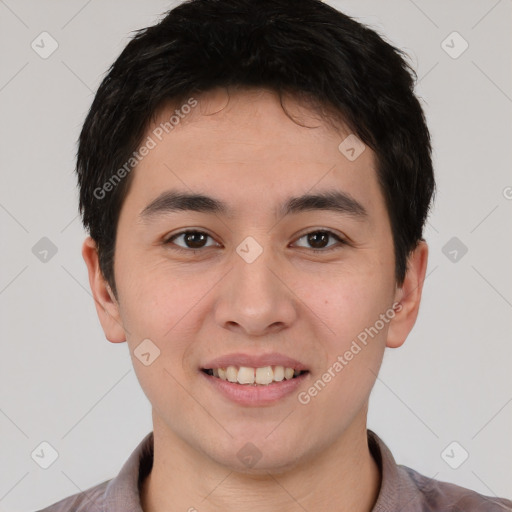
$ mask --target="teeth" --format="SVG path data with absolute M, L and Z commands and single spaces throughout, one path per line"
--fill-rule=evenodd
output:
M 283 366 L 277 366 L 275 367 L 274 368 L 274 375 L 273 377 L 274 381 L 281 381 L 284 379 L 285 371 Z
M 279 382 L 285 380 L 289 380 L 296 376 L 300 375 L 300 371 L 293 368 L 286 368 L 282 366 L 269 366 L 258 368 L 229 366 L 225 368 L 212 369 L 213 375 L 219 378 L 233 383 L 267 385 L 273 382 Z
M 258 384 L 268 384 L 272 382 L 273 380 L 273 373 L 274 373 L 271 367 L 267 366 L 268 367 L 258 368 L 256 369 L 255 382 Z
M 284 378 L 288 380 L 293 378 L 294 374 L 294 369 L 292 368 L 286 368 L 284 372 Z
M 237 368 L 233 366 L 229 366 L 226 370 L 226 377 L 229 382 L 237 382 L 237 378 L 238 372 Z
M 255 377 L 254 370 L 253 368 L 245 367 L 240 367 L 237 378 L 238 383 L 243 384 L 250 384 L 254 383 Z

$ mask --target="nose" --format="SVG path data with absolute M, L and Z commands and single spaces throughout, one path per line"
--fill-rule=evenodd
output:
M 285 272 L 283 266 L 278 265 L 271 250 L 267 249 L 254 261 L 249 263 L 235 253 L 234 258 L 234 268 L 228 273 L 218 289 L 218 295 L 215 314 L 217 324 L 240 335 L 251 336 L 264 336 L 272 333 L 276 333 L 291 326 L 297 317 L 297 299 L 293 293 L 290 283 L 289 273 Z

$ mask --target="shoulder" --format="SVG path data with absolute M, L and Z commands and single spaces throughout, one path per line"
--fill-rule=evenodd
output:
M 82 492 L 72 495 L 36 512 L 98 512 L 98 510 L 103 510 L 105 491 L 110 481 L 109 480 L 92 487 Z
M 368 428 L 368 441 L 370 450 L 381 471 L 381 488 L 373 512 L 393 512 L 397 511 L 422 512 L 512 512 L 512 501 L 502 498 L 486 496 L 454 484 L 430 478 L 406 466 L 397 464 L 390 450 L 381 438 Z
M 153 459 L 153 433 L 149 432 L 127 459 L 116 477 L 89 488 L 82 492 L 75 494 L 36 512 L 99 512 L 105 510 L 117 511 L 140 510 L 138 506 L 140 498 L 139 489 L 140 483 L 151 470 Z
M 421 503 L 421 510 L 425 512 L 512 512 L 512 501 L 504 498 L 500 498 L 483 495 L 469 489 L 450 483 L 429 478 L 408 467 L 402 465 L 398 465 L 398 470 L 401 476 L 401 480 L 407 483 L 406 487 L 416 490 L 411 494 L 413 504 L 416 499 Z

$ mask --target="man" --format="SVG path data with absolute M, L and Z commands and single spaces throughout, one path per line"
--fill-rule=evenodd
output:
M 82 247 L 99 318 L 108 341 L 127 342 L 138 379 L 152 405 L 153 429 L 137 448 L 116 478 L 55 504 L 45 511 L 284 511 L 307 510 L 372 511 L 511 510 L 512 503 L 431 479 L 396 463 L 382 440 L 366 427 L 368 401 L 386 349 L 402 346 L 417 319 L 429 250 L 422 235 L 435 187 L 429 134 L 419 102 L 413 93 L 413 74 L 398 51 L 365 27 L 318 0 L 191 0 L 170 11 L 160 23 L 139 32 L 116 61 L 98 90 L 80 136 L 77 166 L 83 222 L 90 234 Z

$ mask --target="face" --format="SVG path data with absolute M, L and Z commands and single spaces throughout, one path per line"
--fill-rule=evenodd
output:
M 231 92 L 229 99 L 217 91 L 198 97 L 194 108 L 180 110 L 180 120 L 169 133 L 157 128 L 170 119 L 177 107 L 162 111 L 147 134 L 155 144 L 137 166 L 119 217 L 114 270 L 119 299 L 98 310 L 108 340 L 116 342 L 127 340 L 137 377 L 153 408 L 154 426 L 208 460 L 244 471 L 259 457 L 258 468 L 280 470 L 311 459 L 341 442 L 354 428 L 365 428 L 367 402 L 386 346 L 400 345 L 415 320 L 404 310 L 393 309 L 393 303 L 405 297 L 395 284 L 393 243 L 388 214 L 377 181 L 375 155 L 368 146 L 356 159 L 349 149 L 338 146 L 351 132 L 334 128 L 288 97 L 284 107 L 301 122 L 293 122 L 284 112 L 276 93 L 260 90 Z M 180 198 L 176 194 L 207 196 L 202 201 Z M 399 324 L 407 313 L 409 321 Z

